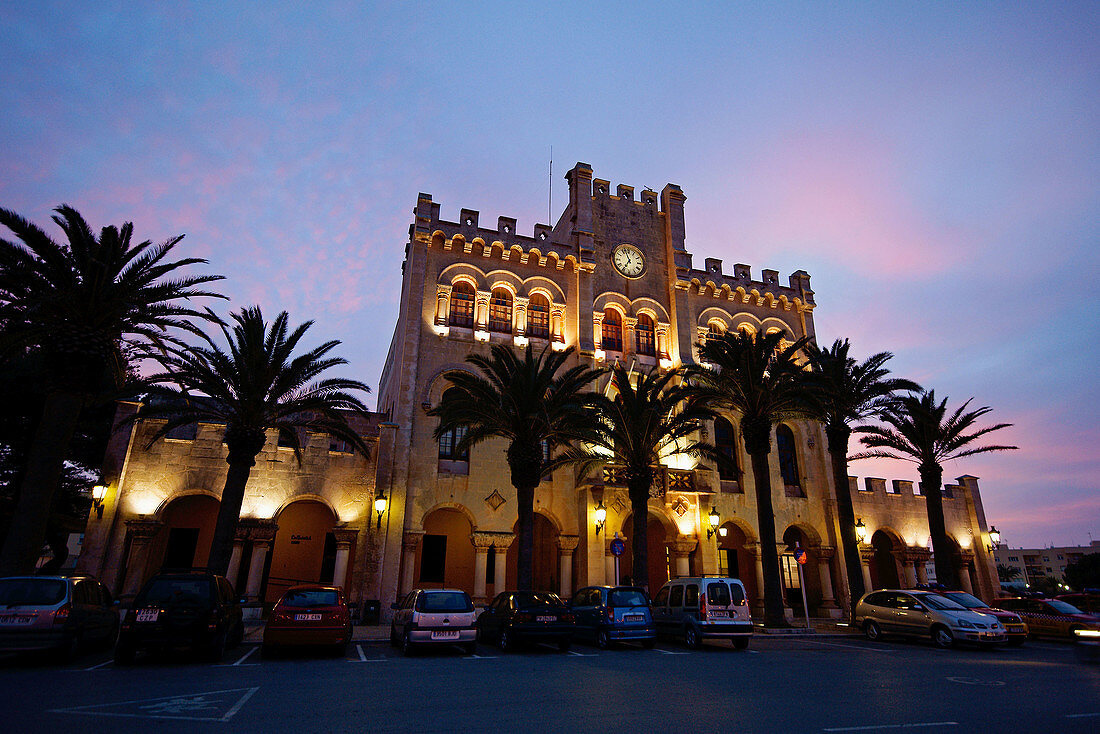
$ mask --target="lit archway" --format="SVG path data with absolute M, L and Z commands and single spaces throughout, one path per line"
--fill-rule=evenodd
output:
M 218 500 L 208 494 L 188 494 L 174 499 L 159 513 L 165 525 L 158 535 L 159 549 L 154 551 L 153 558 L 161 557 L 161 567 L 167 569 L 185 569 L 206 567 L 220 504 Z
M 467 514 L 456 508 L 440 508 L 431 512 L 424 520 L 424 533 L 416 555 L 416 585 L 421 588 L 452 588 L 464 590 L 471 594 L 474 590 L 475 549 L 471 541 L 472 526 Z
M 288 587 L 305 583 L 332 583 L 337 549 L 334 532 L 337 519 L 330 507 L 325 503 L 314 500 L 297 500 L 285 506 L 275 518 L 278 527 L 266 575 L 264 598 L 269 602 L 275 602 Z
M 755 556 L 749 552 L 747 547 L 749 540 L 745 533 L 736 523 L 730 521 L 722 524 L 726 531 L 725 536 L 719 535 L 719 573 L 741 580 L 746 590 L 746 598 L 751 601 L 757 598 L 758 591 L 756 587 Z
M 899 550 L 901 546 L 895 542 L 891 535 L 878 529 L 872 536 L 871 542 L 874 552 L 871 567 L 872 587 L 876 589 L 891 588 L 895 589 L 901 587 L 897 561 L 893 551 Z
M 675 568 L 675 560 L 668 546 L 669 541 L 675 539 L 670 537 L 661 518 L 653 512 L 649 512 L 646 531 L 647 539 L 647 580 L 650 593 L 655 594 L 673 575 Z M 642 579 L 636 577 L 632 556 L 633 514 L 623 523 L 623 534 L 625 538 L 625 550 L 620 559 L 620 581 L 625 584 L 628 580 L 632 583 L 641 585 Z
M 560 533 L 552 521 L 537 511 L 534 515 L 533 536 L 533 589 L 540 591 L 560 592 L 561 588 L 558 538 Z M 516 588 L 518 577 L 519 521 L 512 527 L 516 537 L 509 547 L 507 553 L 507 584 L 510 589 Z

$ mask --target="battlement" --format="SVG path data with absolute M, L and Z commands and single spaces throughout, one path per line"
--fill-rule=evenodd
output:
M 921 485 L 910 480 L 902 480 L 898 479 L 888 480 L 876 477 L 864 477 L 862 487 L 858 476 L 849 476 L 849 490 L 854 500 L 875 495 L 884 496 L 893 496 L 902 499 L 909 499 L 918 498 L 919 502 L 924 502 L 924 493 Z M 969 475 L 965 475 L 957 479 L 958 484 L 944 483 L 941 489 L 941 494 L 944 499 L 955 499 L 963 496 L 970 484 L 976 486 L 977 478 Z
M 792 305 L 797 305 L 801 308 L 812 309 L 815 304 L 809 274 L 803 270 L 794 271 L 788 278 L 788 285 L 780 285 L 779 272 L 771 269 L 761 270 L 761 280 L 753 280 L 750 266 L 745 264 L 734 264 L 732 274 L 723 273 L 723 260 L 716 258 L 705 258 L 703 270 L 691 268 L 691 254 L 683 252 L 676 255 L 686 258 L 686 272 L 681 273 L 677 286 L 684 290 L 695 289 L 699 295 L 706 295 L 760 305 L 783 305 L 788 308 Z

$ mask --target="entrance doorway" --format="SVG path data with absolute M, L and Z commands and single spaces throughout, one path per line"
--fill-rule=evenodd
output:
M 533 589 L 537 591 L 547 591 L 559 594 L 561 589 L 558 539 L 559 535 L 557 527 L 545 516 L 537 512 L 534 515 L 533 534 L 534 538 L 533 549 Z M 518 582 L 519 529 L 517 521 L 513 528 L 516 538 L 509 547 L 507 553 L 507 577 L 509 589 L 515 589 Z
M 893 553 L 895 545 L 890 535 L 880 530 L 874 533 L 871 539 L 871 544 L 874 550 L 874 555 L 871 565 L 872 587 L 876 589 L 888 588 L 893 589 L 901 588 L 896 558 Z
M 185 569 L 206 567 L 220 504 L 217 499 L 207 495 L 199 494 L 184 496 L 174 500 L 166 507 L 162 516 L 166 527 L 160 532 L 160 547 L 161 568 Z
M 423 536 L 416 561 L 417 583 L 422 588 L 451 588 L 462 589 L 473 595 L 475 556 L 475 550 L 471 541 L 472 525 L 464 513 L 456 509 L 442 508 L 434 511 L 425 518 Z
M 733 522 L 726 522 L 723 526 L 726 530 L 726 536 L 719 536 L 719 572 L 740 580 L 746 589 L 746 597 L 753 603 L 757 598 L 755 563 L 755 558 L 753 554 L 749 553 L 746 547 L 748 540 L 743 530 Z
M 326 548 L 331 548 L 333 562 L 335 557 L 335 541 L 332 532 L 337 520 L 331 509 L 324 503 L 311 500 L 300 500 L 287 505 L 276 518 L 278 527 L 271 555 L 264 596 L 266 601 L 275 602 L 289 586 L 306 583 L 331 583 L 333 563 L 327 564 L 327 579 L 324 574 L 326 567 Z

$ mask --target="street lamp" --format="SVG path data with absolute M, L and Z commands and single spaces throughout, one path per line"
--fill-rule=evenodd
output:
M 987 547 L 987 551 L 991 553 L 995 550 L 999 543 L 1000 539 L 1000 533 L 995 526 L 991 526 L 988 532 L 990 543 Z
M 719 529 L 720 520 L 720 516 L 716 508 L 713 505 L 708 515 L 709 528 L 707 530 L 707 536 L 708 540 L 716 534 L 723 538 L 725 534 L 724 529 Z
M 862 519 L 860 517 L 855 525 L 855 527 L 857 538 L 860 543 L 866 543 L 868 536 L 868 530 Z
M 383 491 L 380 489 L 374 501 L 374 508 L 377 513 L 377 522 L 376 529 L 380 529 L 381 525 L 382 517 L 386 510 L 388 503 Z
M 91 495 L 93 502 L 93 506 L 96 512 L 97 519 L 102 519 L 104 501 L 108 488 L 102 478 L 99 478 L 91 491 Z
M 606 520 L 606 509 L 601 500 L 598 503 L 594 510 L 596 530 L 598 536 L 604 527 Z

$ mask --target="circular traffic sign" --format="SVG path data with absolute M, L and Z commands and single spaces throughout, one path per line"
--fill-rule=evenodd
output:
M 797 548 L 794 553 L 795 558 L 798 563 L 804 565 L 807 563 L 808 559 L 805 549 Z
M 610 544 L 610 551 L 615 556 L 621 556 L 625 550 L 625 542 L 620 538 L 614 538 Z

